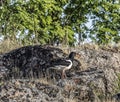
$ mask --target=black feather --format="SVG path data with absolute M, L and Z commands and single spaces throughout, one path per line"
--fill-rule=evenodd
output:
M 68 61 L 65 60 L 67 59 L 55 59 L 56 60 L 52 60 L 50 63 L 51 67 L 57 66 L 60 65 L 65 66 L 69 66 L 70 64 L 70 62 Z

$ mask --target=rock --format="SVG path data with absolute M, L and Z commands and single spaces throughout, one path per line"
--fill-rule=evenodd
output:
M 118 102 L 120 101 L 120 93 L 118 93 L 114 95 L 113 94 L 112 99 L 113 101 Z
M 52 86 L 45 84 L 43 84 L 39 82 L 34 81 L 22 80 L 17 80 L 16 79 L 17 83 L 13 81 L 11 83 L 10 81 L 6 83 L 5 83 L 1 86 L 0 97 L 1 102 L 9 102 L 9 101 L 13 102 L 17 102 L 19 100 L 20 102 L 24 101 L 27 102 L 25 101 L 29 102 L 27 101 L 32 102 L 55 102 L 60 100 L 64 100 L 63 102 L 65 101 L 65 99 L 61 97 L 59 97 L 59 94 L 63 95 L 62 94 L 60 90 L 62 90 L 57 87 Z M 35 85 L 34 87 L 30 84 L 34 83 Z M 18 87 L 17 88 L 18 82 L 20 86 Z
M 77 72 L 72 75 L 71 78 L 66 79 L 62 80 L 60 80 L 57 82 L 57 86 L 61 87 L 63 90 L 63 96 L 69 98 L 74 98 L 79 102 L 83 101 L 84 100 L 86 102 L 90 101 L 91 102 L 96 102 L 97 99 L 97 102 L 101 101 L 99 100 L 104 100 L 105 98 L 106 96 L 107 98 L 108 92 L 108 85 L 106 81 L 107 81 L 107 77 L 106 79 L 105 74 L 103 70 L 101 69 L 94 68 L 90 68 L 90 69 L 80 72 Z
M 119 85 L 120 65 L 120 53 L 115 50 L 109 50 L 109 51 L 101 49 L 92 49 L 86 48 L 80 49 L 80 48 L 75 51 L 81 55 L 80 59 L 75 59 L 73 68 L 68 71 L 66 71 L 67 78 L 63 79 L 59 78 L 60 74 L 61 73 L 52 71 L 51 70 L 50 74 L 53 75 L 54 81 L 48 76 L 49 78 L 46 84 L 39 78 L 28 78 L 12 79 L 8 81 L 1 81 L 0 86 L 0 99 L 2 102 L 6 101 L 17 102 L 18 100 L 22 101 L 35 102 L 70 102 L 71 100 L 75 102 L 106 102 L 107 99 L 111 99 L 110 101 L 114 100 L 115 102 L 119 102 L 119 93 L 116 94 L 116 92 L 119 92 Z M 48 58 L 50 60 L 58 57 L 62 58 L 63 56 L 66 57 L 67 55 L 64 56 L 64 52 L 60 52 L 61 54 L 55 50 L 51 50 L 51 47 L 45 47 L 39 46 L 35 47 L 33 46 L 29 47 L 25 48 L 23 47 L 18 50 L 9 53 L 7 58 L 7 54 L 5 54 L 6 61 L 8 61 L 7 59 L 11 58 L 10 55 L 12 56 L 15 54 L 11 54 L 14 52 L 17 56 L 17 51 L 19 52 L 19 50 L 21 55 L 20 55 L 23 60 L 22 65 L 26 67 L 24 68 L 27 74 L 29 72 L 32 70 L 34 72 L 38 70 L 36 65 L 41 65 L 39 69 L 44 69 L 43 67 L 49 66 L 49 64 L 45 58 L 46 57 L 39 54 L 41 50 L 39 49 L 49 49 L 45 52 L 49 51 L 50 55 L 52 55 L 52 57 Z M 31 49 L 31 48 L 35 50 L 33 56 L 27 57 L 24 50 L 26 49 Z M 29 69 L 30 66 L 34 67 L 34 69 Z M 41 56 L 42 60 L 38 57 L 36 56 Z M 6 62 L 8 64 L 7 68 L 9 69 L 9 64 Z M 33 51 L 29 50 L 30 53 L 30 51 L 32 52 Z M 25 58 L 22 56 L 26 56 Z M 2 69 L 4 69 L 7 67 L 5 66 L 6 67 Z M 20 58 L 19 56 L 18 59 Z M 44 60 L 46 61 L 45 63 Z M 45 65 L 46 62 L 47 64 Z M 20 69 L 22 68 L 21 66 Z
M 0 69 L 3 70 L 1 69 L 6 69 L 10 71 L 9 76 L 13 76 L 16 72 L 18 74 L 22 73 L 21 77 L 22 76 L 24 77 L 27 76 L 31 76 L 28 74 L 32 72 L 29 71 L 37 72 L 40 71 L 38 72 L 42 71 L 42 73 L 46 73 L 44 72 L 49 65 L 50 60 L 54 59 L 55 58 L 61 58 L 66 56 L 66 54 L 60 49 L 52 47 L 46 46 L 34 45 L 36 46 L 27 46 L 13 50 L 9 52 L 2 55 L 0 59 Z M 18 73 L 19 72 L 21 73 Z
M 118 82 L 119 78 L 118 80 L 119 77 L 118 77 L 120 73 L 120 53 L 118 52 L 107 51 L 105 50 L 100 49 L 98 50 L 94 49 L 90 49 L 86 48 L 88 49 L 80 49 L 82 50 L 78 49 L 78 50 L 76 49 L 77 52 L 81 55 L 81 59 L 79 59 L 79 60 L 81 64 L 81 68 L 82 66 L 81 70 L 85 71 L 90 69 L 91 68 L 95 68 L 103 70 L 105 78 L 106 78 L 107 87 L 109 95 L 115 93 L 115 90 L 118 90 Z

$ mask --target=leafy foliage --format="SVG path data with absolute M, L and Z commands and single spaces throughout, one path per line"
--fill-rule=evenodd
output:
M 97 8 L 93 10 L 92 14 L 93 24 L 93 28 L 91 29 L 91 33 L 95 38 L 95 39 L 99 44 L 103 43 L 102 44 L 110 43 L 112 41 L 118 42 L 120 40 L 119 38 L 120 34 L 119 30 L 120 32 L 120 7 L 119 3 L 112 2 L 108 1 L 108 2 L 106 1 L 102 1 L 104 2 L 97 2 L 99 3 L 97 4 L 101 6 L 95 7 Z M 117 41 L 116 39 L 117 37 Z
M 73 44 L 77 41 L 80 43 L 85 40 L 85 39 L 90 38 L 94 41 L 100 44 L 106 44 L 112 42 L 119 42 L 120 40 L 120 2 L 116 0 L 63 0 L 2 0 L 0 3 L 0 36 L 4 36 L 4 40 L 7 39 L 15 40 L 23 44 L 33 44 L 37 43 L 44 44 L 48 43 L 49 44 L 54 44 L 57 42 L 64 44 L 75 45 Z M 92 20 L 92 27 L 90 28 L 85 24 L 90 21 L 88 19 Z M 74 38 L 78 35 L 77 39 Z

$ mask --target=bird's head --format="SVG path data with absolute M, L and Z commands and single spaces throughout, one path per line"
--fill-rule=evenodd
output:
M 80 54 L 79 54 L 75 52 L 71 52 L 69 55 L 69 57 L 71 60 L 75 59 L 79 59 L 80 58 Z

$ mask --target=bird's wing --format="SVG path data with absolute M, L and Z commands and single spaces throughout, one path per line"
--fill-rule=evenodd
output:
M 55 66 L 49 68 L 49 69 L 62 70 L 67 66 L 57 65 Z
M 69 66 L 70 64 L 70 62 L 65 59 L 54 59 L 56 60 L 52 60 L 50 63 L 50 64 L 52 67 L 59 66 Z

